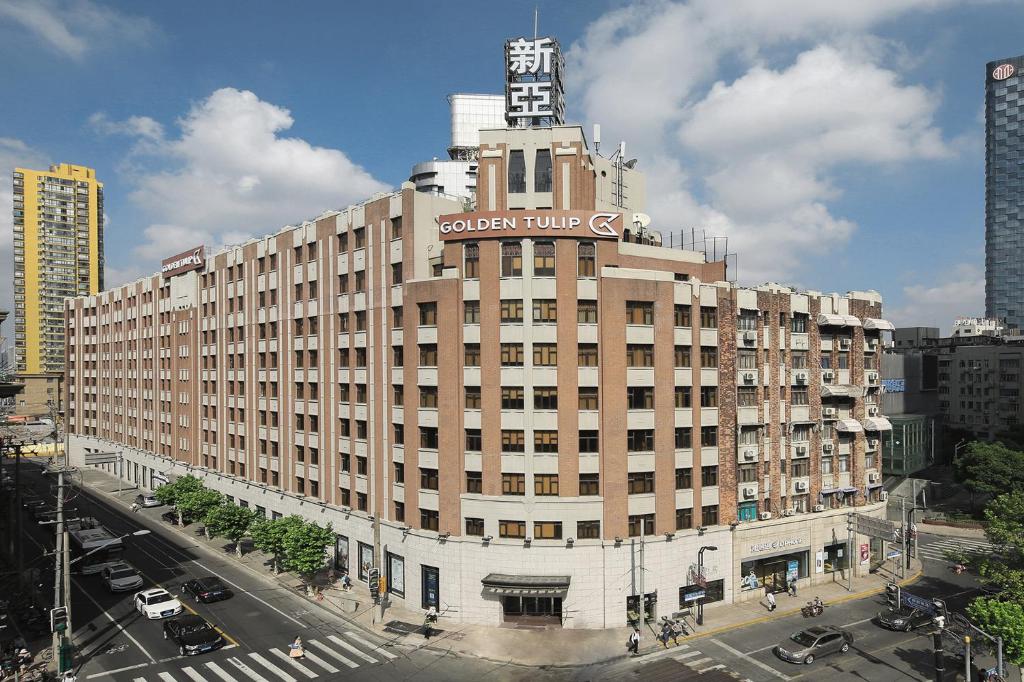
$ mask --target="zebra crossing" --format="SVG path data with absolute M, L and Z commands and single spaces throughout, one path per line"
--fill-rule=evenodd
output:
M 922 560 L 943 561 L 948 561 L 945 556 L 945 552 L 960 549 L 969 552 L 988 553 L 994 550 L 994 546 L 983 540 L 954 537 L 946 537 L 927 544 L 920 544 L 918 548 L 918 555 Z
M 689 645 L 682 645 L 678 648 L 686 651 L 672 656 L 673 659 L 689 668 L 696 673 L 703 675 L 709 673 L 725 674 L 741 682 L 753 682 L 748 678 L 742 678 L 739 674 L 727 669 L 725 665 L 717 662 L 711 657 L 696 649 L 691 649 Z
M 354 632 L 344 632 L 339 635 L 325 634 L 322 639 L 303 640 L 304 657 L 297 659 L 289 657 L 289 647 L 272 648 L 264 651 L 239 652 L 232 650 L 229 657 L 205 660 L 201 657 L 175 659 L 176 667 L 169 670 L 156 671 L 146 676 L 125 676 L 133 682 L 151 682 L 158 680 L 165 682 L 209 682 L 219 680 L 225 682 L 300 682 L 328 675 L 332 676 L 364 665 L 388 662 L 399 657 Z

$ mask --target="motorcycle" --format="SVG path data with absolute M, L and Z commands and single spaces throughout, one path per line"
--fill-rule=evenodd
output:
M 809 601 L 805 606 L 801 608 L 801 612 L 804 617 L 816 617 L 822 614 L 825 606 L 819 601 Z

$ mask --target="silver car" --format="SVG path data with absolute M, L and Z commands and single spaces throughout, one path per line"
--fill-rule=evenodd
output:
M 144 508 L 157 507 L 164 505 L 153 493 L 143 493 L 137 495 L 135 499 L 135 503 Z
M 108 588 L 112 592 L 123 592 L 133 590 L 143 585 L 143 578 L 136 569 L 124 562 L 119 562 L 106 566 L 102 572 L 102 577 Z
M 829 654 L 848 652 L 853 641 L 853 637 L 849 632 L 833 626 L 815 626 L 793 634 L 786 640 L 775 647 L 775 654 L 783 660 L 794 663 L 811 664 L 818 657 Z

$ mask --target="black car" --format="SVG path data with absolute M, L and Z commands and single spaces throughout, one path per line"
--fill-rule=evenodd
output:
M 219 648 L 224 645 L 224 640 L 220 633 L 202 617 L 195 615 L 186 615 L 164 621 L 163 634 L 164 638 L 174 641 L 178 646 L 179 652 L 182 656 L 195 655 Z
M 919 627 L 933 623 L 935 615 L 918 608 L 910 608 L 905 606 L 900 608 L 878 613 L 876 617 L 877 624 L 887 629 L 908 632 Z
M 214 577 L 203 577 L 186 581 L 181 588 L 182 593 L 186 593 L 192 596 L 198 602 L 209 603 L 215 601 L 228 599 L 233 596 L 233 592 L 228 588 L 218 579 Z

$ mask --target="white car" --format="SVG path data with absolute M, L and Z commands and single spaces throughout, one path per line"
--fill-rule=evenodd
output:
M 144 508 L 147 508 L 163 506 L 163 503 L 152 493 L 144 493 L 136 495 L 135 503 Z
M 179 615 L 183 609 L 181 602 L 165 590 L 157 588 L 140 591 L 134 595 L 135 608 L 143 615 L 149 619 L 158 619 Z
M 126 592 L 137 588 L 143 586 L 143 579 L 136 569 L 124 562 L 119 562 L 106 566 L 102 572 L 102 577 L 108 588 L 112 592 Z

